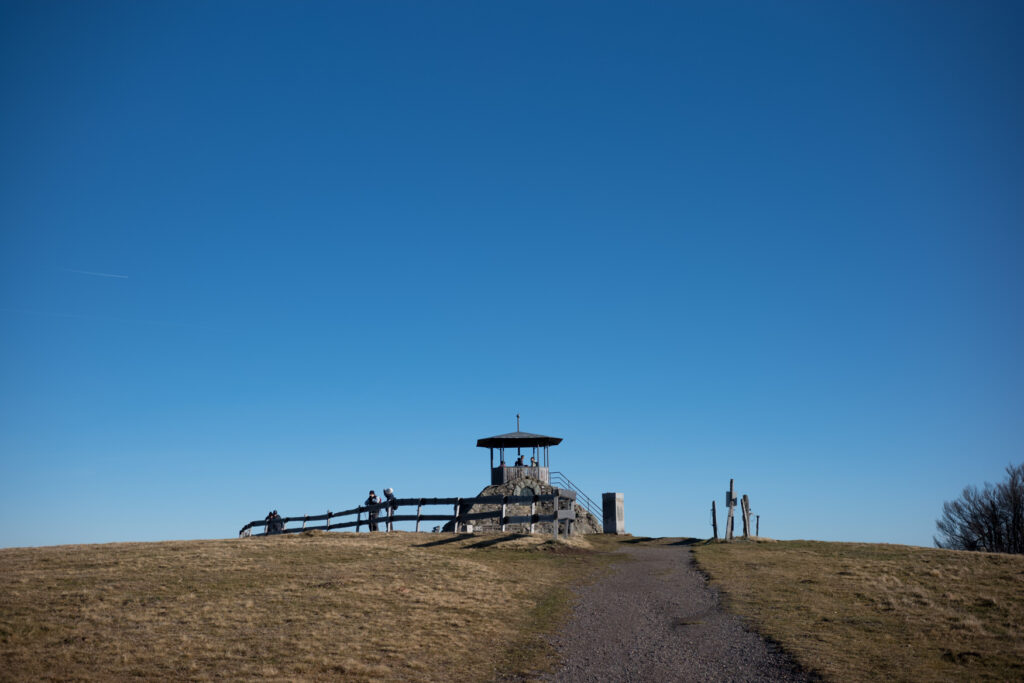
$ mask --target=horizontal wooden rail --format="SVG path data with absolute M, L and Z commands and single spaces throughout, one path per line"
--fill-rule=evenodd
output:
M 555 489 L 554 493 L 528 496 L 507 496 L 495 495 L 472 498 L 402 498 L 336 512 L 329 511 L 323 514 L 279 518 L 275 520 L 253 520 L 242 527 L 239 536 L 251 536 L 255 528 L 263 527 L 264 531 L 255 535 L 290 534 L 310 530 L 338 530 L 355 528 L 357 532 L 363 527 L 383 525 L 390 532 L 395 522 L 415 522 L 417 532 L 422 521 L 452 522 L 455 530 L 475 521 L 493 519 L 504 529 L 507 524 L 530 524 L 532 533 L 535 523 L 553 523 L 553 533 L 557 537 L 563 521 L 569 534 L 576 519 L 575 506 L 577 491 L 570 489 Z M 449 514 L 422 514 L 423 506 L 453 505 L 453 512 Z M 530 506 L 530 515 L 507 515 L 508 505 Z M 549 514 L 536 514 L 536 504 L 553 502 L 557 509 Z M 469 513 L 465 511 L 476 505 L 495 505 L 494 510 Z M 399 507 L 416 507 L 416 514 L 395 514 Z M 282 528 L 275 532 L 268 531 L 271 523 L 278 523 Z M 355 520 L 332 522 L 331 520 L 355 515 Z M 301 522 L 301 526 L 288 527 L 286 525 Z M 563 502 L 568 504 L 568 509 L 561 507 Z M 326 522 L 321 525 L 310 525 L 317 522 Z

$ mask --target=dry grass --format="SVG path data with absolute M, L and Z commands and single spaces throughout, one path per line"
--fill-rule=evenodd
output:
M 773 543 L 704 544 L 694 550 L 700 565 L 726 593 L 729 607 L 750 618 L 759 631 L 777 641 L 806 667 L 832 680 L 849 681 L 892 679 L 912 681 L 1024 680 L 1024 557 L 898 546 L 794 541 Z
M 556 544 L 546 537 L 472 536 L 445 534 L 351 534 L 308 532 L 304 535 L 230 540 L 76 546 L 0 550 L 0 680 L 164 678 L 201 680 L 215 678 L 477 680 L 549 666 L 552 653 L 538 634 L 563 619 L 571 598 L 567 586 L 591 574 L 608 556 L 587 550 L 586 541 Z

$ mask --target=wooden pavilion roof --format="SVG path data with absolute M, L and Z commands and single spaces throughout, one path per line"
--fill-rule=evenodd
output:
M 560 444 L 563 438 L 557 437 L 553 437 L 518 431 L 514 432 L 480 439 L 476 442 L 478 447 L 495 448 L 507 448 L 550 446 Z

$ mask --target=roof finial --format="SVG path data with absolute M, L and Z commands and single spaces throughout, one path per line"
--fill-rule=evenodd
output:
M 517 420 L 517 427 L 516 431 L 519 432 L 520 430 L 520 416 L 518 412 L 516 416 Z

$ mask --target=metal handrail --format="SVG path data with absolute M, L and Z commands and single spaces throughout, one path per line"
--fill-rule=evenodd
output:
M 555 485 L 573 490 L 577 493 L 577 503 L 579 504 L 599 522 L 602 520 L 602 507 L 600 506 L 582 491 L 562 473 L 558 471 L 550 472 L 550 482 Z

